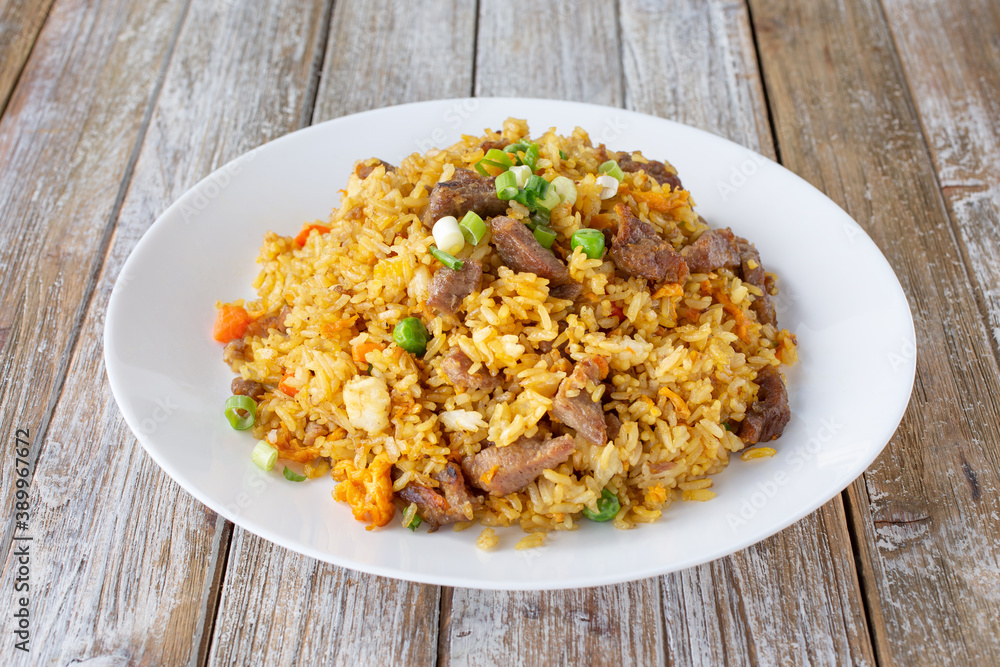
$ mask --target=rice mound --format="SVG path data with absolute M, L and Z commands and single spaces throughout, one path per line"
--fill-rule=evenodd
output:
M 491 443 L 503 447 L 521 438 L 559 429 L 549 415 L 554 394 L 577 360 L 597 354 L 611 366 L 607 381 L 585 389 L 622 423 L 613 440 L 595 446 L 576 438 L 576 450 L 565 463 L 544 472 L 521 492 L 489 496 L 470 518 L 487 527 L 519 524 L 527 533 L 574 529 L 585 506 L 595 511 L 604 488 L 617 495 L 621 508 L 612 522 L 621 529 L 656 520 L 674 500 L 710 500 L 712 479 L 745 444 L 726 425 L 741 422 L 759 389 L 753 380 L 760 369 L 796 361 L 795 339 L 787 331 L 760 324 L 750 306 L 761 290 L 727 270 L 692 275 L 682 284 L 653 285 L 647 279 L 617 275 L 611 258 L 589 259 L 578 249 L 569 256 L 569 236 L 580 227 L 614 228 L 614 205 L 624 203 L 679 249 L 709 228 L 695 212 L 689 192 L 659 185 L 641 170 L 626 174 L 617 195 L 602 201 L 596 175 L 602 157 L 582 128 L 561 137 L 552 129 L 535 139 L 541 152 L 537 172 L 549 180 L 560 174 L 578 182 L 576 205 L 561 204 L 552 211 L 551 224 L 572 278 L 584 286 L 577 301 L 550 298 L 548 280 L 504 266 L 487 236 L 476 248 L 468 244 L 458 258 L 480 260 L 484 270 L 480 289 L 466 298 L 455 322 L 436 315 L 426 304 L 431 275 L 442 266 L 428 252 L 434 237 L 421 220 L 431 187 L 483 158 L 483 141 L 514 142 L 529 135 L 526 122 L 508 118 L 502 131 L 467 137 L 445 149 L 410 155 L 392 172 L 374 160 L 363 161 L 367 178 L 351 173 L 339 207 L 300 246 L 289 236 L 266 233 L 258 261 L 263 267 L 253 284 L 259 298 L 241 304 L 254 319 L 287 309 L 286 331 L 244 336 L 249 358 L 231 363 L 235 373 L 265 385 L 252 435 L 276 447 L 281 458 L 304 463 L 307 476 L 333 475 L 339 482 L 333 497 L 350 504 L 356 518 L 382 526 L 407 506 L 393 496 L 411 482 L 436 489 L 435 472 Z M 444 354 L 454 347 L 503 381 L 495 391 L 456 389 L 439 367 Z M 415 358 L 393 343 L 393 326 L 410 315 L 422 319 L 432 336 L 423 358 Z M 309 437 L 309 423 L 322 425 L 327 434 Z M 526 218 L 516 205 L 507 215 Z M 357 348 L 368 352 L 356 361 Z

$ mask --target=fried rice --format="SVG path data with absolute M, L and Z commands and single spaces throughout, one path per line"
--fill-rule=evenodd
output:
M 568 240 L 580 228 L 605 229 L 612 249 L 624 206 L 679 252 L 710 230 L 667 162 L 658 170 L 640 153 L 618 154 L 634 168 L 624 173 L 617 193 L 603 200 L 598 170 L 609 154 L 580 128 L 563 137 L 551 129 L 534 139 L 540 153 L 533 172 L 549 181 L 563 175 L 576 183 L 577 200 L 553 207 L 549 224 L 557 235 L 552 249 L 580 289 L 574 298 L 556 298 L 551 280 L 507 266 L 489 234 L 476 246 L 468 242 L 456 258 L 482 265 L 481 281 L 451 316 L 427 305 L 434 274 L 447 269 L 429 252 L 435 240 L 426 218 L 431 190 L 481 161 L 488 147 L 529 140 L 527 123 L 509 118 L 500 130 L 467 137 L 447 148 L 408 156 L 396 168 L 375 158 L 358 162 L 330 219 L 308 224 L 297 237 L 268 232 L 261 247 L 255 299 L 227 304 L 245 310 L 250 326 L 226 346 L 225 358 L 258 402 L 253 437 L 277 449 L 280 459 L 303 464 L 306 477 L 332 476 L 338 483 L 332 495 L 372 529 L 397 521 L 413 527 L 421 518 L 438 527 L 420 499 L 455 504 L 445 487 L 452 482 L 469 490 L 455 527 L 520 525 L 528 533 L 575 529 L 587 512 L 596 514 L 604 491 L 619 502 L 611 522 L 622 530 L 655 520 L 676 500 L 703 501 L 713 497 L 712 480 L 754 438 L 740 438 L 742 424 L 762 396 L 760 374 L 797 360 L 795 337 L 762 318 L 754 305 L 776 294 L 773 275 L 757 286 L 737 267 L 690 273 L 677 282 L 657 281 L 623 272 L 609 252 L 593 260 Z M 517 447 L 528 439 L 548 440 L 572 436 L 571 453 L 518 488 L 503 494 L 485 492 L 489 479 L 471 479 L 467 463 L 484 449 Z M 578 389 L 603 411 L 608 426 L 602 443 L 586 439 L 552 413 L 558 393 L 579 363 L 597 359 L 607 376 L 586 379 Z M 394 326 L 406 317 L 420 318 L 431 336 L 422 357 L 403 350 L 393 339 Z M 497 379 L 486 386 L 460 386 L 447 371 L 447 357 L 457 349 L 472 363 L 467 372 Z M 528 223 L 529 209 L 510 201 L 506 216 Z M 482 549 L 497 544 L 492 528 L 479 539 Z M 759 447 L 752 456 L 772 454 L 774 450 Z

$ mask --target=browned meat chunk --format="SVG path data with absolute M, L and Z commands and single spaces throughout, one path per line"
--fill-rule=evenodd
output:
M 359 164 L 356 169 L 356 173 L 360 179 L 365 180 L 379 165 L 384 166 L 386 173 L 395 171 L 396 167 L 390 163 L 380 159 L 376 158 L 376 161 L 371 164 Z
M 265 392 L 265 388 L 262 384 L 252 380 L 245 379 L 241 377 L 233 378 L 231 385 L 231 393 L 235 395 L 243 395 L 251 397 L 255 400 L 259 400 Z
M 643 277 L 655 281 L 680 282 L 689 275 L 688 265 L 680 254 L 676 252 L 671 244 L 657 234 L 653 226 L 637 217 L 626 204 L 618 204 L 615 208 L 619 218 L 619 225 L 611 251 L 611 255 L 617 267 L 628 275 Z
M 400 498 L 406 502 L 415 503 L 421 519 L 429 524 L 432 532 L 440 526 L 473 519 L 475 510 L 480 504 L 477 498 L 469 494 L 462 472 L 455 463 L 449 462 L 443 470 L 432 477 L 441 484 L 440 489 L 434 489 L 420 484 L 410 483 L 399 492 Z
M 761 263 L 759 253 L 753 245 L 744 238 L 736 237 L 736 241 L 741 263 L 741 276 L 742 280 L 754 285 L 762 290 L 763 295 L 756 298 L 751 306 L 757 316 L 758 321 L 763 324 L 776 324 L 776 318 L 769 292 L 772 286 Z
M 500 379 L 488 373 L 484 367 L 474 373 L 470 373 L 469 370 L 473 364 L 471 360 L 462 350 L 456 347 L 451 349 L 444 357 L 441 363 L 441 369 L 453 384 L 464 389 L 483 389 L 487 391 L 493 391 L 500 383 Z
M 607 441 L 607 427 L 601 404 L 593 401 L 585 388 L 588 381 L 599 383 L 607 374 L 607 363 L 599 357 L 589 357 L 578 362 L 571 375 L 562 381 L 553 402 L 552 413 L 558 420 L 576 430 L 577 435 L 591 444 L 604 445 Z
M 622 152 L 617 154 L 617 160 L 620 167 L 624 172 L 629 172 L 644 171 L 661 185 L 668 185 L 674 189 L 682 189 L 682 184 L 677 174 L 669 170 L 667 166 L 662 162 L 651 160 L 647 162 L 640 162 L 632 159 L 632 154 L 627 152 Z
M 484 153 L 492 149 L 501 150 L 510 144 L 502 139 L 497 140 L 489 140 L 482 142 L 480 146 Z
M 790 412 L 786 388 L 778 370 L 773 366 L 767 366 L 759 371 L 755 380 L 759 387 L 755 401 L 751 405 L 739 427 L 738 435 L 746 445 L 778 439 L 790 418 Z
M 223 360 L 231 367 L 235 367 L 236 364 L 253 360 L 253 355 L 251 347 L 247 345 L 244 339 L 240 338 L 229 342 L 225 346 L 223 350 Z
M 442 266 L 434 275 L 429 286 L 430 295 L 427 301 L 428 305 L 445 314 L 454 314 L 466 296 L 479 289 L 482 275 L 482 268 L 479 262 L 471 260 L 465 260 L 461 269 L 457 270 Z
M 316 441 L 319 437 L 328 435 L 330 433 L 330 429 L 326 426 L 315 422 L 309 421 L 304 430 L 303 447 L 310 447 L 314 446 Z
M 610 440 L 614 440 L 620 432 L 621 426 L 621 421 L 614 413 L 607 413 L 605 416 L 605 422 L 607 431 L 607 438 Z
M 290 308 L 286 305 L 278 314 L 261 317 L 251 323 L 246 330 L 246 334 L 261 337 L 265 337 L 269 335 L 269 330 L 273 329 L 282 334 L 287 333 L 287 327 L 285 321 L 290 312 Z
M 741 265 L 741 259 L 734 235 L 729 229 L 715 229 L 703 232 L 694 243 L 682 249 L 681 253 L 685 260 L 691 273 L 708 273 L 722 268 L 733 269 Z
M 522 438 L 505 447 L 489 446 L 473 456 L 466 457 L 462 463 L 463 469 L 472 484 L 494 495 L 503 495 L 522 490 L 541 474 L 543 470 L 552 468 L 567 460 L 572 454 L 575 448 L 573 439 L 569 434 L 555 438 L 544 440 L 539 436 L 532 438 Z
M 507 211 L 507 203 L 497 197 L 494 179 L 480 176 L 476 172 L 465 169 L 457 169 L 452 180 L 436 184 L 430 192 L 428 210 L 424 221 L 429 227 L 441 217 L 454 216 L 460 220 L 469 210 L 473 211 L 483 218 L 501 215 Z
M 527 226 L 518 220 L 505 216 L 494 217 L 491 222 L 493 242 L 504 263 L 514 271 L 532 273 L 549 280 L 551 293 L 558 298 L 575 298 L 583 288 L 573 281 L 565 264 L 556 257 L 552 252 L 541 245 Z

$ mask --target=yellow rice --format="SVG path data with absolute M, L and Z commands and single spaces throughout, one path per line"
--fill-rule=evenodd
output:
M 565 463 L 545 472 L 520 492 L 488 498 L 473 519 L 486 527 L 518 524 L 530 534 L 517 544 L 518 549 L 541 545 L 546 531 L 576 528 L 586 507 L 594 511 L 605 487 L 617 496 L 622 507 L 612 522 L 621 529 L 656 520 L 675 499 L 701 501 L 714 497 L 709 476 L 721 471 L 745 444 L 724 424 L 742 419 L 758 388 L 751 380 L 763 366 L 795 362 L 795 339 L 786 331 L 759 324 L 749 306 L 761 291 L 728 271 L 690 276 L 684 285 L 656 287 L 644 279 L 617 275 L 610 257 L 590 260 L 578 250 L 567 261 L 572 277 L 585 287 L 577 302 L 549 298 L 547 280 L 504 267 L 487 238 L 474 249 L 468 243 L 458 258 L 482 261 L 484 273 L 480 291 L 466 297 L 457 324 L 438 317 L 426 305 L 429 281 L 439 266 L 427 250 L 435 241 L 421 220 L 433 184 L 451 178 L 456 167 L 471 168 L 484 154 L 479 144 L 502 137 L 490 130 L 480 137 L 468 136 L 449 148 L 409 156 L 392 172 L 379 165 L 365 180 L 350 174 L 341 202 L 326 223 L 330 233 L 312 232 L 301 248 L 290 237 L 268 232 L 260 252 L 261 271 L 253 284 L 259 298 L 244 305 L 253 317 L 276 313 L 288 304 L 287 335 L 247 336 L 253 360 L 234 364 L 234 371 L 269 388 L 259 404 L 254 436 L 279 448 L 282 457 L 308 463 L 310 476 L 328 471 L 351 488 L 337 494 L 373 511 L 410 482 L 438 487 L 432 476 L 450 461 L 478 452 L 487 440 L 501 446 L 548 429 L 546 417 L 559 384 L 581 357 L 600 354 L 611 366 L 607 383 L 594 388 L 606 409 L 623 423 L 615 439 L 593 446 L 577 438 L 577 450 Z M 562 174 L 579 183 L 577 204 L 557 206 L 550 221 L 563 248 L 577 228 L 606 226 L 615 204 L 624 202 L 678 248 L 707 229 L 686 191 L 660 187 L 643 172 L 626 173 L 618 196 L 601 201 L 595 177 L 599 159 L 586 132 L 578 128 L 567 137 L 550 130 L 536 139 L 541 151 L 538 166 L 546 180 Z M 503 381 L 498 391 L 456 390 L 439 368 L 444 353 L 456 347 Z M 433 336 L 424 357 L 418 360 L 393 344 L 393 325 L 409 315 L 421 318 Z M 529 134 L 525 122 L 509 118 L 503 125 L 502 139 L 511 143 Z M 308 448 L 302 446 L 308 421 L 324 424 L 331 431 Z M 497 544 L 493 530 L 484 530 L 477 543 L 486 550 Z M 670 201 L 667 213 L 649 208 L 650 196 Z M 736 347 L 738 318 L 747 323 L 745 345 Z M 743 318 L 732 316 L 714 294 L 723 293 Z M 363 364 L 353 360 L 355 347 L 368 343 Z M 389 463 L 399 471 L 395 481 L 371 477 L 386 476 Z M 769 454 L 761 449 L 745 452 L 744 459 Z M 271 389 L 282 383 L 295 393 Z

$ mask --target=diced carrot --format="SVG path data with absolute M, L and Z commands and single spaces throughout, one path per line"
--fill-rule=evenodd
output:
M 294 241 L 299 247 L 304 246 L 312 230 L 316 230 L 321 234 L 328 233 L 331 229 L 329 226 L 312 223 L 304 225 L 299 234 L 295 237 Z
M 636 191 L 632 192 L 634 198 L 647 204 L 650 209 L 662 212 L 668 212 L 676 208 L 682 207 L 687 204 L 688 196 L 686 191 L 682 190 L 676 190 L 670 193 L 656 192 L 648 192 Z
M 219 308 L 213 330 L 214 339 L 219 342 L 227 343 L 243 336 L 252 320 L 250 316 L 242 306 L 234 306 L 226 304 Z
M 679 297 L 683 296 L 683 287 L 678 283 L 664 283 L 652 296 L 653 299 L 659 299 L 663 297 Z
M 683 399 L 677 394 L 667 387 L 662 387 L 658 390 L 660 394 L 665 396 L 672 402 L 679 417 L 686 420 L 691 416 L 690 410 Z
M 715 299 L 723 305 L 723 309 L 733 317 L 736 325 L 736 333 L 739 338 L 745 342 L 749 342 L 748 333 L 748 326 L 750 322 L 740 307 L 733 303 L 725 292 L 718 290 L 714 292 Z
M 286 383 L 291 378 L 295 375 L 291 373 L 286 373 L 278 387 L 280 391 L 281 391 L 290 397 L 294 397 L 298 393 L 298 389 Z
M 365 356 L 370 352 L 377 350 L 381 350 L 384 348 L 379 344 L 371 341 L 367 341 L 355 346 L 352 351 L 353 360 L 357 363 L 368 363 Z

